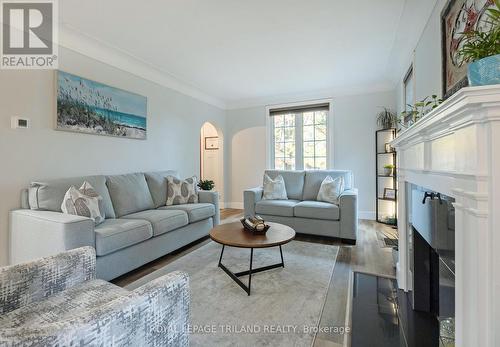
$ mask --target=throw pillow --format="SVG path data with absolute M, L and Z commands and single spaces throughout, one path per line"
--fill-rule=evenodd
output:
M 104 215 L 101 211 L 99 204 L 102 198 L 89 183 L 85 181 L 81 187 L 77 190 L 73 185 L 69 188 L 64 197 L 61 206 L 63 213 L 87 217 L 93 219 L 96 225 L 104 221 Z
M 197 180 L 196 176 L 191 177 L 184 180 L 181 180 L 177 178 L 172 176 L 167 176 L 167 198 L 166 205 L 176 205 L 190 203 L 198 203 L 198 196 L 196 187 L 197 185 Z
M 330 176 L 327 176 L 322 182 L 317 196 L 317 200 L 331 203 L 338 204 L 338 200 L 340 196 L 344 190 L 344 180 L 342 176 L 340 176 L 334 179 Z
M 263 199 L 268 200 L 286 200 L 288 199 L 284 180 L 282 176 L 278 175 L 274 180 L 270 178 L 267 174 L 265 174 L 263 184 Z

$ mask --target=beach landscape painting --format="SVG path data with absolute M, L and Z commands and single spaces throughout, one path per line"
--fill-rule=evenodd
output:
M 57 71 L 57 130 L 61 130 L 100 135 L 123 137 L 137 139 L 146 139 L 147 131 L 147 98 L 143 96 L 64 72 Z

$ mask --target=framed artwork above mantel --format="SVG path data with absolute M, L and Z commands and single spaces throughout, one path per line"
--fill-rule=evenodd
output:
M 465 42 L 465 32 L 472 30 L 487 31 L 491 24 L 488 23 L 487 8 L 494 6 L 493 0 L 448 0 L 441 13 L 441 30 L 442 52 L 442 95 L 444 100 L 463 87 L 468 86 L 467 73 L 467 64 L 458 53 Z

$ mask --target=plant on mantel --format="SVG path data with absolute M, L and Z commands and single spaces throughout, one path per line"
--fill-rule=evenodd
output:
M 443 101 L 443 100 L 436 95 L 431 95 L 433 96 L 428 96 L 412 105 L 408 103 L 409 110 L 406 110 L 401 113 L 398 122 L 402 127 L 406 128 L 410 127 L 421 119 L 428 113 L 438 107 Z
M 475 86 L 496 84 L 500 83 L 500 77 L 498 73 L 500 62 L 500 0 L 494 0 L 494 6 L 487 9 L 487 17 L 484 27 L 489 26 L 488 31 L 474 30 L 469 29 L 463 32 L 464 38 L 463 44 L 458 51 L 458 55 L 461 56 L 464 62 L 469 63 L 467 67 L 467 74 L 470 86 Z

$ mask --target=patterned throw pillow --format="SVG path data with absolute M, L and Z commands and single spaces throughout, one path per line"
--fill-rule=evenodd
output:
M 285 184 L 283 177 L 279 175 L 273 180 L 265 173 L 263 183 L 263 199 L 268 200 L 288 200 Z
M 317 196 L 317 201 L 322 201 L 331 203 L 338 204 L 338 200 L 340 196 L 344 190 L 344 177 L 340 176 L 334 179 L 330 176 L 327 176 L 323 181 Z
M 61 209 L 64 213 L 86 217 L 93 219 L 96 225 L 102 223 L 104 220 L 104 213 L 102 213 L 99 204 L 102 198 L 89 183 L 85 181 L 81 187 L 77 190 L 73 185 L 69 188 L 65 195 L 61 205 Z
M 196 187 L 197 185 L 197 180 L 196 176 L 182 180 L 172 176 L 167 176 L 167 198 L 166 205 L 176 205 L 190 203 L 198 203 L 198 196 Z

